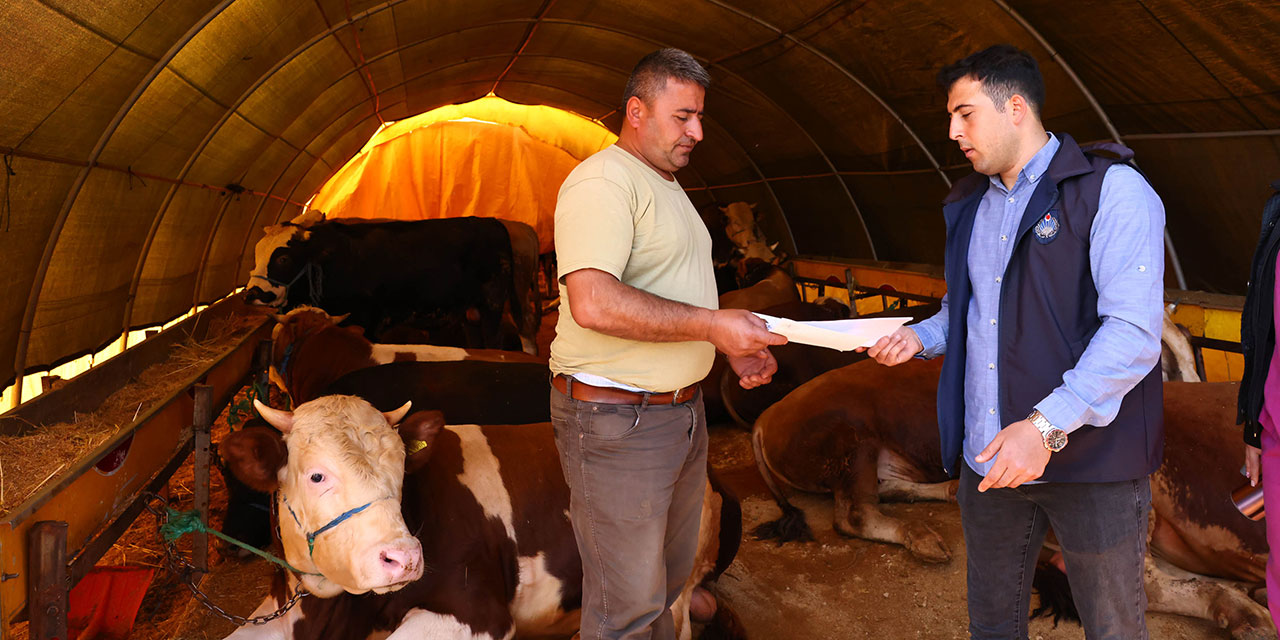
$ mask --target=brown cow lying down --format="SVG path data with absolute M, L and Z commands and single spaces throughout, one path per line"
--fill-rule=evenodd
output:
M 462 639 L 569 636 L 578 625 L 582 571 L 567 513 L 569 500 L 549 424 L 514 426 L 444 426 L 440 412 L 418 412 L 401 421 L 409 406 L 385 414 L 353 396 L 323 396 L 289 413 L 258 405 L 259 413 L 285 435 L 261 426 L 233 432 L 219 447 L 223 458 L 243 482 L 261 491 L 277 491 L 280 534 L 286 560 L 303 575 L 288 574 L 288 592 L 300 586 L 313 594 L 283 616 L 264 625 L 241 627 L 230 638 L 364 639 L 375 633 L 391 632 L 390 638 L 443 638 Z M 741 523 L 735 500 L 707 486 L 698 562 L 672 612 L 683 639 L 690 637 L 689 609 L 696 587 L 708 576 L 728 565 L 736 551 Z M 275 611 L 284 600 L 284 588 L 266 597 L 258 613 Z
M 708 422 L 713 424 L 730 420 L 736 421 L 745 429 L 750 429 L 750 422 L 743 423 L 728 407 L 727 398 L 741 389 L 737 375 L 732 371 L 723 355 L 717 352 L 712 368 L 700 384 Z M 849 307 L 839 300 L 825 297 L 812 302 L 796 301 L 763 309 L 762 314 L 802 321 L 824 321 L 848 319 L 851 314 Z M 770 384 L 763 387 L 775 387 L 786 373 L 779 358 L 779 370 Z M 781 352 L 777 346 L 770 349 L 777 357 Z M 781 398 L 786 392 L 777 393 L 775 400 Z M 831 352 L 831 350 L 810 347 L 814 349 Z M 813 375 L 809 375 L 804 380 L 812 379 Z M 782 347 L 797 346 L 789 344 Z
M 770 307 L 801 300 L 795 282 L 786 271 L 778 267 L 758 261 L 753 261 L 746 267 L 748 280 L 756 282 L 744 288 L 728 292 L 719 296 L 719 306 L 723 309 L 744 309 L 752 311 L 760 311 Z
M 953 500 L 955 487 L 941 468 L 935 397 L 942 359 L 910 362 L 890 369 L 868 360 L 829 372 L 810 381 L 764 412 L 754 426 L 753 441 L 757 462 L 785 516 L 761 527 L 756 533 L 782 540 L 811 538 L 803 513 L 788 502 L 779 484 L 806 491 L 835 493 L 835 530 L 844 535 L 904 545 L 916 558 L 937 563 L 951 557 L 943 540 L 924 522 L 901 520 L 879 511 L 879 500 Z M 1227 496 L 1244 481 L 1238 472 L 1242 456 L 1234 409 L 1239 384 L 1167 382 L 1164 391 L 1166 430 L 1165 461 L 1152 478 L 1152 532 L 1147 567 L 1148 609 L 1207 618 L 1230 630 L 1235 639 L 1276 637 L 1266 610 L 1249 598 L 1244 588 L 1205 576 L 1254 584 L 1263 580 L 1267 549 L 1263 524 L 1246 519 L 1234 510 Z
M 349 372 L 391 362 L 408 361 L 472 361 L 545 363 L 546 359 L 520 352 L 491 349 L 473 349 L 428 345 L 400 345 L 376 344 L 369 341 L 359 327 L 340 327 L 336 325 L 344 318 L 332 316 L 315 307 L 302 306 L 276 317 L 278 324 L 273 329 L 272 359 L 270 373 L 272 382 L 299 404 L 319 396 L 328 385 Z

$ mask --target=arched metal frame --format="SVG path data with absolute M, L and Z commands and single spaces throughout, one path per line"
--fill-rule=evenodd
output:
M 22 320 L 14 362 L 16 404 L 20 404 L 22 400 L 22 382 L 25 375 L 27 351 L 39 297 L 59 238 L 73 205 L 97 160 L 120 125 L 144 92 L 184 47 L 236 0 L 222 0 L 190 28 L 156 62 L 122 104 L 104 130 L 90 153 L 85 168 L 79 172 L 67 194 L 52 227 L 40 262 L 35 275 Z
M 782 206 L 775 193 L 769 180 L 763 175 L 758 166 L 737 140 L 726 132 L 725 139 L 729 140 L 740 152 L 752 170 L 760 179 L 765 186 L 767 193 L 782 217 L 783 223 L 793 247 L 796 243 L 789 224 Z M 484 60 L 505 57 L 505 53 L 492 55 L 473 57 L 463 61 L 446 64 L 409 78 L 404 78 L 401 83 L 388 87 L 388 90 L 398 88 L 412 82 L 451 68 Z M 623 76 L 627 75 L 629 71 L 620 69 L 592 61 L 587 61 L 569 57 L 546 54 L 525 54 L 525 58 L 541 58 L 563 60 L 604 69 Z M 373 58 L 370 62 L 386 56 L 395 54 L 407 48 L 420 45 L 435 39 L 440 36 L 420 40 L 401 46 L 395 51 L 390 51 Z M 604 104 L 593 98 L 574 94 L 581 98 L 600 104 Z M 497 24 L 507 23 L 511 21 L 502 21 L 498 23 L 491 23 L 487 25 L 478 25 L 474 28 L 480 28 Z M 241 252 L 241 261 L 246 250 L 250 233 Z M 348 75 L 344 74 L 334 81 L 331 87 L 335 85 Z M 699 177 L 705 186 L 712 187 L 700 175 Z M 250 227 L 256 226 L 257 220 L 255 215 L 254 224 Z M 275 223 L 280 223 L 277 217 Z
M 299 55 L 315 44 L 332 35 L 336 38 L 336 33 L 344 27 L 352 27 L 357 19 L 364 19 L 407 0 L 393 0 L 368 9 L 356 16 L 348 15 L 347 20 L 334 25 L 328 21 L 327 16 L 322 16 L 330 28 L 323 33 L 305 42 L 290 55 L 280 61 L 264 74 L 259 80 L 246 90 L 244 94 L 233 104 L 228 107 L 218 122 L 214 124 L 210 131 L 189 158 L 180 174 L 179 179 L 185 176 L 200 156 L 203 150 L 231 116 L 237 113 L 240 105 L 258 89 L 262 84 Z M 137 291 L 150 247 L 163 221 L 165 215 L 177 191 L 177 185 L 173 185 L 166 195 L 155 218 L 144 243 L 130 288 L 130 294 L 126 303 L 126 309 L 122 325 L 128 326 Z M 719 67 L 751 88 L 769 102 L 778 112 L 788 116 L 805 135 L 834 173 L 836 173 L 835 168 L 826 154 L 804 127 L 802 126 L 764 92 L 759 89 L 752 83 L 724 67 Z M 777 205 L 790 234 L 790 227 L 785 212 L 772 189 L 754 161 L 740 144 L 730 136 L 726 136 L 742 151 L 748 162 L 764 182 L 772 198 Z M 875 258 L 875 248 L 868 228 L 859 208 L 846 183 L 837 177 L 838 182 L 847 195 L 854 210 L 857 215 L 866 235 L 869 249 Z M 611 29 L 597 25 L 580 22 L 553 20 L 545 20 L 549 22 L 557 22 L 574 26 L 610 30 L 632 38 L 655 42 L 649 39 L 634 33 L 628 33 L 621 30 Z M 805 44 L 806 49 L 813 51 L 822 57 L 829 63 L 841 69 L 843 73 L 859 84 L 863 89 L 869 93 L 881 104 L 887 108 L 883 100 L 874 94 L 850 73 L 816 50 Z M 540 12 L 539 17 L 529 20 L 496 21 L 482 26 L 487 26 L 504 22 L 533 22 L 535 28 L 544 18 L 545 13 L 553 3 L 549 2 Z M 212 18 L 208 18 L 191 31 L 186 39 L 175 45 L 175 53 L 199 31 Z M 220 213 L 216 218 L 215 223 L 211 228 L 209 237 L 206 241 L 206 254 L 215 236 L 222 217 Z M 200 284 L 203 279 L 203 266 L 197 276 L 193 298 L 198 297 Z M 20 344 L 24 347 L 31 331 L 29 323 L 24 323 L 27 327 L 27 331 Z M 378 97 L 369 85 L 364 83 L 362 78 L 362 82 L 371 93 L 371 98 L 376 101 Z M 170 54 L 158 68 L 162 69 L 173 58 Z M 139 87 L 139 95 L 150 83 L 149 79 Z M 233 0 L 224 0 L 224 4 L 219 7 L 219 12 L 227 6 Z M 350 60 L 350 55 L 345 46 L 339 40 L 339 44 Z M 32 300 L 38 298 L 38 289 L 33 287 Z M 361 68 L 367 67 L 367 62 L 361 65 L 353 65 L 356 72 Z M 122 107 L 122 113 L 127 113 L 132 104 Z M 391 52 L 398 53 L 407 46 L 400 46 Z M 104 133 L 104 144 L 114 130 L 109 133 Z M 306 146 L 299 148 L 299 153 L 306 153 Z M 55 240 L 51 239 L 50 247 L 57 245 Z M 512 63 L 519 57 L 519 50 L 513 58 Z M 903 121 L 894 113 L 894 118 L 901 122 Z M 23 348 L 22 360 L 25 360 L 25 348 Z M 918 140 L 913 131 L 908 132 Z M 752 19 L 764 24 L 764 22 L 752 17 Z M 525 43 L 526 45 L 530 37 L 526 37 Z M 929 155 L 931 162 L 937 164 Z M 795 240 L 793 235 L 792 243 L 794 246 Z M 25 368 L 24 361 L 21 366 L 21 368 Z M 33 311 L 35 306 L 28 310 Z M 317 156 L 318 160 L 323 156 Z M 73 196 L 68 200 L 74 200 Z M 925 150 L 927 156 L 929 151 Z
M 823 52 L 807 42 L 748 12 L 730 6 L 721 0 L 703 0 L 725 10 L 752 21 L 774 32 L 780 37 L 791 41 L 828 64 L 854 83 L 873 99 L 911 136 L 947 186 L 951 187 L 951 180 L 945 173 L 940 164 L 916 133 L 895 110 L 855 74 Z
M 34 278 L 22 322 L 14 363 L 19 402 L 21 398 L 21 383 L 26 367 L 26 357 L 37 305 L 60 234 L 90 172 L 111 138 L 143 93 L 181 50 L 206 26 L 218 17 L 235 0 L 223 0 L 198 21 L 160 57 L 119 109 L 96 143 L 84 168 L 73 182 L 56 217 Z M 354 28 L 355 23 L 408 0 L 391 0 L 352 16 L 305 42 L 297 49 L 270 69 L 232 105 L 228 106 L 221 119 L 215 123 L 203 141 L 196 147 L 178 176 L 181 181 L 198 160 L 207 145 L 252 94 L 289 62 L 318 42 L 330 36 L 337 38 L 337 32 L 344 27 Z M 811 44 L 750 13 L 731 6 L 720 0 L 705 0 L 713 5 L 756 23 L 799 46 L 828 64 L 858 86 L 884 108 L 886 112 L 900 124 L 916 142 L 942 179 L 951 184 L 943 169 L 915 132 L 889 105 L 854 74 Z M 1120 135 L 1092 93 L 1063 58 L 1034 27 L 1003 0 L 992 0 L 1047 50 L 1080 90 L 1115 141 L 1121 141 L 1126 137 Z M 130 288 L 123 325 L 127 328 L 147 255 L 179 185 L 174 184 L 160 206 L 144 244 Z M 538 18 L 496 21 L 466 28 L 487 27 L 516 22 L 532 22 L 536 25 L 545 22 L 605 30 L 629 37 L 662 45 L 646 37 L 614 28 L 578 21 L 547 19 L 545 15 L 555 0 L 551 0 L 541 9 Z M 763 97 L 776 109 L 790 119 L 807 137 L 834 174 L 840 174 L 808 131 L 766 94 L 752 83 L 721 65 L 713 65 L 732 75 Z M 731 136 L 727 136 L 738 148 L 768 189 L 786 222 L 786 215 L 763 174 L 745 149 Z M 1177 254 L 1166 229 L 1165 244 L 1173 261 L 1179 285 L 1185 288 L 1185 281 Z M 206 262 L 226 209 L 225 204 L 211 227 L 204 251 Z M 310 155 L 307 144 L 297 149 L 297 153 L 283 168 L 272 185 L 272 191 L 301 155 Z M 250 224 L 245 246 L 268 200 L 264 197 Z M 335 144 L 368 119 L 360 118 L 335 137 Z M 397 55 L 406 48 L 421 44 L 429 39 L 396 47 L 372 60 L 393 54 Z M 362 80 L 371 95 L 353 108 L 372 101 L 376 104 L 380 94 Z M 348 109 L 312 137 L 313 142 L 333 124 L 353 110 Z M 204 275 L 203 263 L 197 276 L 194 295 L 198 298 Z M 292 190 L 297 189 L 311 171 L 310 167 L 301 173 Z M 868 245 L 874 253 L 869 230 L 859 210 L 858 214 L 868 238 Z M 857 204 L 844 181 L 840 180 L 856 212 Z M 357 65 L 352 58 L 354 73 L 368 67 L 369 60 Z M 314 156 L 310 166 L 323 158 L 324 152 Z M 1263 135 L 1255 132 L 1239 132 L 1238 135 Z M 350 53 L 339 39 L 339 44 L 350 59 Z M 1132 139 L 1157 136 L 1133 135 Z M 509 68 L 521 54 L 518 50 Z M 270 137 L 281 138 L 263 130 Z M 242 249 L 239 264 L 244 262 Z
M 1117 143 L 1123 143 L 1122 137 L 1091 91 L 1086 86 L 1063 56 L 1056 51 L 1039 31 L 1003 0 L 991 0 L 1029 33 L 1051 56 L 1058 64 L 1082 93 L 1107 130 L 1112 139 Z M 1186 282 L 1181 263 L 1166 225 L 1163 234 L 1164 247 L 1172 260 L 1176 281 L 1180 289 L 1186 289 Z
M 179 172 L 179 179 L 183 179 L 198 161 L 207 145 L 221 132 L 223 126 L 256 91 L 282 69 L 303 53 L 354 22 L 356 17 L 349 17 L 348 20 L 333 26 L 305 41 L 286 56 L 279 60 L 242 93 L 233 104 L 229 105 L 224 113 L 195 148 Z M 150 248 L 177 193 L 179 185 L 174 184 L 166 194 L 153 220 L 139 257 L 131 283 L 123 323 L 127 329 Z M 360 15 L 364 17 L 408 0 L 391 0 Z M 209 232 L 216 235 L 216 227 Z M 304 145 L 299 152 L 306 153 Z M 318 155 L 315 160 L 324 161 Z

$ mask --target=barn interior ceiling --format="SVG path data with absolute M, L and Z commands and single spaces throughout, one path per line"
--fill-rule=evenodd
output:
M 0 384 L 115 341 L 126 328 L 155 325 L 243 285 L 261 227 L 297 214 L 300 205 L 357 152 L 381 124 L 492 93 L 516 103 L 552 106 L 593 118 L 616 131 L 621 88 L 636 59 L 661 45 L 685 48 L 708 65 L 715 83 L 707 98 L 707 137 L 680 178 L 697 205 L 745 200 L 760 205 L 765 233 L 799 255 L 932 264 L 942 263 L 941 197 L 967 167 L 946 134 L 943 100 L 933 84 L 939 66 L 997 41 L 1014 43 L 1038 56 L 1047 82 L 1046 125 L 1082 140 L 1120 140 L 1129 146 L 1167 205 L 1169 236 L 1191 289 L 1241 293 L 1269 182 L 1280 176 L 1280 4 L 1268 1 L 1180 0 L 867 0 L 701 0 L 646 2 L 607 0 L 110 0 L 10 0 L 0 6 L 0 153 L 4 160 L 0 215 Z

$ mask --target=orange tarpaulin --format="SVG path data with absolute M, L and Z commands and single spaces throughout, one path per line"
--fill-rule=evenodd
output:
M 552 251 L 555 200 L 561 182 L 582 159 L 614 142 L 615 136 L 598 123 L 551 107 L 518 105 L 492 96 L 464 104 L 447 106 L 384 127 L 323 186 L 308 206 L 330 218 L 373 218 L 405 220 L 468 216 L 495 217 L 524 222 L 536 228 L 543 254 Z

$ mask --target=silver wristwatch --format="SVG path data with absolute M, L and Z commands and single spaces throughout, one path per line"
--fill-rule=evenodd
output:
M 1059 452 L 1066 446 L 1068 439 L 1067 434 L 1062 430 L 1056 427 L 1045 418 L 1039 410 L 1033 410 L 1027 418 L 1042 434 L 1044 447 L 1051 452 Z

